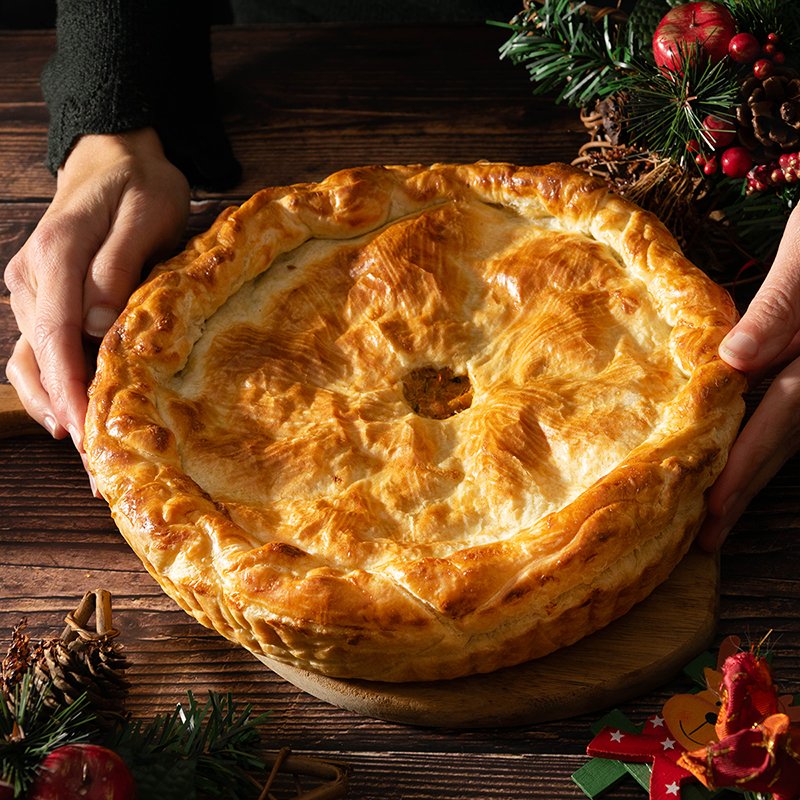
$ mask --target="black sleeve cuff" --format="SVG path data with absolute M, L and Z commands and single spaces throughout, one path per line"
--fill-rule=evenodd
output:
M 210 3 L 187 0 L 58 0 L 57 50 L 42 74 L 42 87 L 50 113 L 47 165 L 53 173 L 61 166 L 78 136 L 91 133 L 113 133 L 153 126 L 161 137 L 166 154 L 186 175 L 192 185 L 219 190 L 237 183 L 241 171 L 232 151 L 216 107 L 210 52 Z

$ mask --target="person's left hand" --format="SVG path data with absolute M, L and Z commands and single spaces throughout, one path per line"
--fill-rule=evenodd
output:
M 85 345 L 87 340 L 99 340 L 120 313 L 148 263 L 174 246 L 185 228 L 190 198 L 187 179 L 164 155 L 158 135 L 152 128 L 118 134 L 81 136 L 58 173 L 56 194 L 26 245 L 10 260 L 4 275 L 14 313 L 21 333 L 7 366 L 7 375 L 28 413 L 57 439 L 69 434 L 81 452 L 90 372 Z

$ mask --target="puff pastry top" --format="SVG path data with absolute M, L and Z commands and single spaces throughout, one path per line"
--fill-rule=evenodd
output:
M 199 620 L 258 654 L 333 675 L 388 680 L 438 679 L 519 663 L 575 641 L 625 612 L 666 577 L 688 547 L 704 513 L 703 494 L 722 466 L 742 415 L 743 379 L 716 356 L 717 346 L 736 318 L 729 296 L 687 261 L 660 222 L 563 164 L 528 168 L 482 163 L 428 167 L 373 167 L 339 172 L 323 182 L 264 190 L 220 219 L 140 287 L 102 345 L 87 418 L 86 447 L 90 468 L 123 534 L 164 589 Z

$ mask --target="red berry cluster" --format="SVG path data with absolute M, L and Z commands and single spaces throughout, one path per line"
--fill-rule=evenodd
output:
M 720 168 L 724 175 L 734 178 L 744 178 L 753 165 L 753 159 L 747 148 L 733 144 L 736 138 L 735 123 L 731 120 L 725 120 L 710 114 L 704 119 L 702 135 L 703 144 L 713 151 L 711 155 L 707 155 L 701 151 L 701 146 L 696 140 L 692 140 L 686 144 L 689 152 L 695 153 L 694 160 L 707 176 L 714 175 Z
M 780 48 L 780 36 L 773 32 L 767 35 L 764 47 L 752 33 L 742 32 L 732 37 L 728 45 L 728 55 L 734 62 L 742 64 L 752 64 L 753 74 L 758 78 L 762 80 L 770 76 L 774 69 L 775 65 L 781 66 L 785 60 L 785 54 Z
M 747 183 L 746 190 L 748 194 L 765 191 L 774 188 L 778 188 L 785 184 L 793 184 L 800 181 L 800 152 L 782 154 L 776 161 L 758 165 L 749 170 L 746 177 Z

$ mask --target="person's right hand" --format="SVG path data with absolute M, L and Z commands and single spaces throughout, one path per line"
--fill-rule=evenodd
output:
M 4 277 L 11 296 L 11 306 L 21 333 L 5 371 L 28 413 L 58 439 L 70 435 L 81 453 L 90 369 L 84 351 L 85 340 L 101 339 L 124 307 L 129 296 L 141 280 L 143 267 L 175 247 L 187 223 L 190 195 L 186 178 L 165 156 L 155 130 L 143 129 L 114 135 L 85 135 L 78 140 L 58 173 L 55 197 L 28 241 L 7 265 Z
M 720 547 L 731 529 L 752 499 L 800 447 L 800 208 L 796 208 L 790 216 L 773 264 L 745 314 L 721 344 L 719 352 L 722 359 L 747 375 L 752 385 L 757 385 L 764 375 L 774 376 L 763 398 L 734 443 L 725 467 L 707 496 L 709 511 L 698 540 L 703 548 L 712 551 Z

